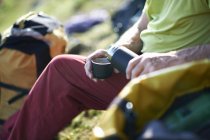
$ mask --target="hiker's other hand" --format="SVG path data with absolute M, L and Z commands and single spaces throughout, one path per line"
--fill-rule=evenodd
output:
M 128 79 L 132 79 L 141 75 L 156 71 L 157 70 L 158 70 L 172 66 L 176 65 L 181 64 L 181 62 L 177 56 L 173 54 L 169 53 L 145 53 L 141 55 L 130 60 L 126 69 L 126 78 Z
M 86 75 L 91 79 L 95 81 L 97 80 L 95 79 L 94 78 L 92 72 L 92 67 L 91 60 L 96 58 L 107 57 L 107 51 L 103 49 L 98 49 L 100 50 L 97 50 L 91 54 L 86 58 L 86 62 L 84 67 L 85 69 Z

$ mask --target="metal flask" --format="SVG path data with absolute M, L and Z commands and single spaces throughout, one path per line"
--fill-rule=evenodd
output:
M 118 70 L 123 73 L 126 73 L 126 69 L 129 61 L 133 58 L 139 55 L 137 55 L 137 54 L 127 48 L 124 47 L 112 46 L 107 50 L 109 61 L 111 62 L 112 66 Z

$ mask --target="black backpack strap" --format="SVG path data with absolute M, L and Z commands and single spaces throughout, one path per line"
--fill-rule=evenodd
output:
M 50 53 L 50 49 L 47 43 L 46 44 L 43 40 L 39 40 L 29 36 L 10 36 L 10 38 L 9 36 L 1 47 L 0 45 L 0 49 L 6 48 L 9 49 L 17 50 L 30 55 L 35 53 L 37 73 L 37 77 L 38 77 L 49 62 L 50 62 L 51 58 Z
M 129 101 L 128 101 L 125 99 L 121 99 L 121 100 L 118 105 L 119 109 L 120 108 L 124 115 L 125 119 L 125 124 L 124 129 L 125 135 L 126 133 L 130 140 L 131 139 L 136 139 L 138 135 L 136 127 L 137 117 L 137 116 L 133 109 L 133 103 Z
M 21 88 L 13 85 L 8 84 L 1 82 L 0 83 L 0 87 L 1 87 L 11 90 L 15 91 L 19 94 L 15 96 L 8 101 L 9 104 L 11 104 L 15 102 L 16 101 L 29 93 L 30 89 Z
M 4 124 L 5 120 L 1 119 L 0 120 L 0 126 Z

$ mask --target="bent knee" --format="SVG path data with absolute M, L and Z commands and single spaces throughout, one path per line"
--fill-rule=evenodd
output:
M 62 54 L 64 55 L 59 55 L 55 57 L 50 61 L 49 65 L 52 65 L 58 67 L 66 65 L 74 65 L 78 62 L 79 62 L 83 63 L 85 59 L 85 57 L 74 55 L 66 54 Z

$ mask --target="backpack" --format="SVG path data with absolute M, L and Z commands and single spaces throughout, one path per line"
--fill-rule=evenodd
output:
M 44 13 L 38 12 L 30 12 L 21 17 L 10 27 L 5 31 L 2 37 L 0 48 L 0 123 L 1 123 L 19 109 L 24 99 L 32 86 L 45 67 L 53 57 L 64 53 L 67 45 L 67 37 L 64 31 L 63 25 L 56 19 Z
M 110 140 L 114 139 L 119 140 L 138 140 L 147 124 L 154 120 L 160 120 L 170 130 L 174 132 L 179 132 L 188 131 L 205 138 L 210 138 L 210 113 L 209 109 L 210 105 L 210 59 L 204 59 L 204 60 L 192 62 L 181 65 L 168 68 L 161 70 L 133 79 L 127 84 L 113 101 L 111 105 L 102 117 L 98 125 L 93 130 L 93 139 L 100 140 Z M 150 132 L 152 137 L 151 130 Z

